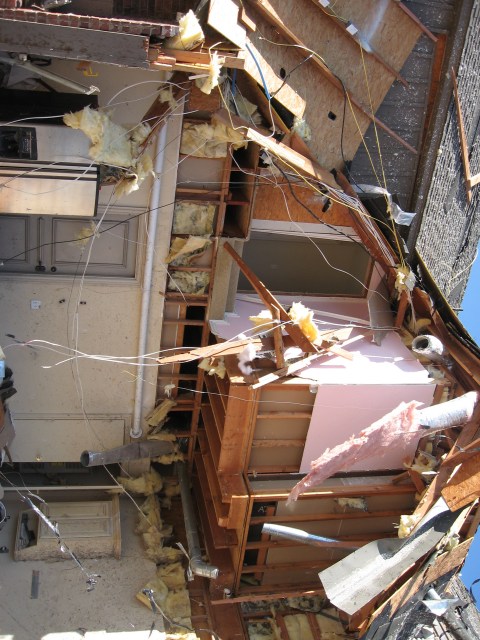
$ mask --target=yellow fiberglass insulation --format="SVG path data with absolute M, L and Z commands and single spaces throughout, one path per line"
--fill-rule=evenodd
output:
M 275 327 L 275 323 L 272 322 L 272 313 L 266 309 L 261 311 L 258 315 L 254 316 L 249 316 L 249 320 L 253 323 L 254 327 L 252 334 L 262 333 L 268 331 L 269 331 Z
M 164 44 L 166 49 L 171 49 L 188 50 L 192 49 L 199 44 L 204 41 L 205 37 L 202 30 L 199 22 L 193 11 L 191 10 L 179 19 L 179 34 L 165 40 Z
M 314 312 L 306 307 L 300 302 L 294 302 L 292 305 L 288 314 L 294 324 L 298 325 L 303 333 L 312 343 L 319 338 L 319 332 L 317 326 L 314 324 L 313 319 Z
M 81 111 L 65 114 L 63 118 L 65 124 L 72 128 L 81 130 L 92 142 L 89 151 L 89 156 L 96 162 L 129 170 L 126 176 L 122 178 L 117 186 L 117 195 L 124 195 L 137 189 L 141 183 L 148 175 L 153 173 L 153 167 L 151 158 L 143 153 L 143 146 L 151 131 L 150 125 L 142 123 L 131 129 L 127 129 L 113 122 L 108 114 L 91 108 L 87 106 Z
M 292 615 L 284 616 L 284 620 L 288 633 L 288 637 L 292 640 L 315 640 L 309 624 L 307 616 L 304 614 L 296 614 Z
M 186 272 L 175 271 L 173 275 L 170 274 L 167 287 L 168 291 L 185 293 L 186 294 L 201 295 L 205 293 L 210 281 L 210 276 L 209 272 L 202 271 Z
M 161 490 L 163 484 L 161 476 L 153 469 L 144 473 L 139 478 L 132 478 L 118 477 L 117 480 L 126 490 L 132 493 L 137 493 L 145 495 L 150 495 L 156 493 Z
M 208 76 L 204 77 L 200 77 L 196 79 L 195 84 L 205 94 L 209 95 L 214 88 L 218 86 L 222 66 L 226 60 L 220 57 L 216 51 L 210 57 Z
M 202 359 L 198 365 L 198 369 L 199 368 L 206 371 L 210 375 L 216 375 L 222 379 L 225 377 L 226 373 L 225 363 L 223 357 L 217 358 L 206 358 Z
M 128 168 L 132 166 L 140 153 L 139 145 L 143 143 L 151 131 L 150 126 L 142 124 L 132 130 L 128 130 L 112 121 L 108 114 L 91 108 L 87 106 L 81 111 L 65 114 L 63 118 L 65 124 L 72 128 L 82 130 L 92 142 L 89 152 L 90 157 L 97 162 Z
M 273 620 L 268 619 L 260 622 L 249 622 L 247 625 L 247 631 L 249 640 L 281 640 L 282 636 L 280 635 L 280 631 Z
M 154 176 L 152 159 L 149 155 L 143 154 L 135 161 L 128 173 L 121 178 L 115 187 L 115 193 L 117 197 L 127 195 L 132 192 L 138 190 L 143 181 L 149 176 Z
M 365 511 L 367 510 L 367 506 L 366 502 L 364 498 L 336 498 L 335 500 L 340 507 L 346 507 Z
M 176 405 L 175 401 L 169 399 L 165 399 L 162 403 L 154 408 L 145 418 L 145 420 L 149 426 L 154 427 L 159 425 L 163 421 L 164 421 L 169 411 Z
M 334 607 L 323 609 L 324 615 L 320 614 L 316 615 L 317 624 L 320 627 L 322 640 L 343 640 L 346 636 L 345 630 L 338 617 L 338 612 Z
M 180 151 L 181 154 L 199 157 L 222 158 L 227 157 L 227 152 L 228 144 L 232 143 L 234 150 L 247 145 L 241 133 L 221 123 L 211 125 L 206 123 L 199 124 L 189 123 L 184 123 Z
M 165 264 L 171 264 L 175 266 L 188 265 L 194 257 L 198 256 L 204 253 L 207 248 L 211 245 L 211 240 L 204 237 L 190 236 L 187 238 L 176 237 L 171 244 L 169 253 L 165 260 Z
M 169 590 L 183 588 L 186 582 L 184 569 L 181 562 L 176 562 L 159 566 L 157 569 L 157 576 L 165 583 Z
M 176 234 L 211 235 L 213 232 L 213 224 L 216 206 L 211 204 L 203 204 L 192 202 L 180 201 L 175 204 L 172 233 Z
M 147 558 L 158 564 L 163 563 L 174 562 L 179 560 L 183 557 L 183 553 L 180 549 L 172 547 L 157 547 L 155 548 L 149 548 L 145 550 L 145 554 Z
M 408 537 L 418 522 L 418 517 L 413 515 L 400 515 L 400 523 L 398 529 L 398 538 L 402 539 Z
M 139 516 L 138 524 L 135 529 L 135 533 L 141 534 L 149 530 L 153 526 L 160 530 L 161 530 L 163 525 L 160 514 L 160 509 L 157 497 L 154 495 L 149 495 L 140 507 L 140 510 L 143 515 Z
M 137 599 L 151 611 L 151 604 L 147 595 L 143 593 L 143 590 L 152 590 L 154 600 L 157 605 L 168 617 L 172 621 L 191 628 L 191 622 L 190 618 L 191 614 L 190 601 L 187 589 L 184 587 L 180 589 L 170 591 L 162 579 L 157 576 L 148 582 L 136 595 Z

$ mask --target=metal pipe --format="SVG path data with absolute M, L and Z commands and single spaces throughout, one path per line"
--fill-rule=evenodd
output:
M 144 458 L 150 458 L 172 453 L 175 445 L 171 442 L 159 440 L 146 440 L 148 441 L 133 442 L 121 447 L 114 448 L 109 450 L 96 452 L 86 450 L 82 452 L 80 459 L 81 464 L 86 467 L 96 466 L 116 463 L 127 460 L 132 460 Z
M 262 529 L 262 533 L 273 535 L 286 539 L 318 547 L 331 547 L 340 546 L 347 549 L 358 549 L 358 545 L 350 545 L 346 546 L 344 542 L 326 537 L 314 535 L 300 529 L 295 528 L 282 525 L 278 525 L 269 523 L 265 523 Z
M 440 430 L 465 424 L 471 420 L 478 400 L 478 392 L 472 391 L 450 401 L 428 407 L 417 411 L 417 418 L 420 424 L 427 429 Z
M 442 342 L 434 336 L 430 335 L 422 335 L 415 337 L 412 343 L 412 350 L 416 353 L 427 358 L 433 362 L 437 362 L 443 364 L 448 364 L 449 362 L 448 354 Z
M 185 525 L 186 534 L 189 552 L 190 566 L 192 572 L 196 575 L 210 579 L 214 579 L 218 578 L 219 572 L 219 568 L 203 561 L 198 533 L 190 490 L 189 480 L 185 463 L 176 463 L 176 468 L 180 486 Z
M 17 65 L 47 79 L 70 88 L 77 92 L 89 95 L 101 91 L 98 87 L 91 85 L 87 87 L 76 82 L 63 77 L 49 71 L 43 67 L 35 65 L 29 62 L 25 54 L 20 54 L 18 58 L 2 57 L 0 62 L 9 64 L 13 66 Z
M 143 279 L 141 309 L 138 345 L 138 357 L 142 359 L 146 350 L 148 331 L 148 325 L 152 283 L 152 276 L 154 263 L 158 213 L 160 203 L 163 169 L 167 135 L 167 125 L 164 124 L 158 137 L 155 149 L 155 163 L 154 168 L 155 176 L 150 201 L 149 225 L 147 236 L 147 244 Z M 143 367 L 141 367 L 136 378 L 133 420 L 130 436 L 137 439 L 143 435 L 141 420 L 144 382 L 143 377 Z

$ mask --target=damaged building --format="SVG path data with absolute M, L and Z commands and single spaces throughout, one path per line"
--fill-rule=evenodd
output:
M 132 0 L 0 0 L 0 241 L 1 359 L 0 570 L 2 577 L 1 638 L 141 637 L 237 640 L 475 638 L 480 628 L 474 599 L 458 578 L 480 521 L 478 476 L 480 349 L 457 317 L 479 240 L 480 149 L 478 139 L 480 80 L 480 0 L 312 0 L 214 0 L 163 2 Z

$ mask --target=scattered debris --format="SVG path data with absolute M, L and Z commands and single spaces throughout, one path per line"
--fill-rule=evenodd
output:
M 143 473 L 140 477 L 134 478 L 126 478 L 121 476 L 117 478 L 117 481 L 128 491 L 132 493 L 141 494 L 146 496 L 151 495 L 160 491 L 163 485 L 162 478 L 154 469 L 150 469 L 150 471 Z
M 346 508 L 359 509 L 357 510 L 367 511 L 367 504 L 365 498 L 335 498 L 335 502 L 341 507 Z

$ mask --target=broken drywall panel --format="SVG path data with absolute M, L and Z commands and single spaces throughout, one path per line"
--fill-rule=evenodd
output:
M 188 201 L 177 201 L 175 204 L 172 234 L 188 234 L 200 236 L 205 235 L 211 235 L 213 232 L 213 226 L 216 207 L 214 204 L 205 204 Z
M 234 150 L 247 145 L 244 138 L 241 134 L 225 124 L 219 123 L 212 125 L 206 123 L 198 124 L 186 122 L 183 127 L 182 138 L 179 153 L 196 157 L 217 158 L 223 158 L 227 156 L 228 145 L 232 143 Z
M 313 223 L 315 218 L 307 209 L 311 210 L 317 217 L 334 226 L 352 227 L 352 217 L 346 206 L 333 201 L 317 187 L 312 188 L 304 181 L 296 181 L 288 184 L 282 177 L 277 177 L 275 186 L 271 184 L 271 171 L 267 169 L 260 169 L 252 211 L 252 217 L 256 219 Z
M 240 7 L 241 3 L 237 0 L 210 0 L 207 20 L 209 26 L 213 28 L 221 34 L 228 40 L 241 49 L 245 48 L 246 30 L 238 21 Z
M 210 281 L 210 273 L 202 271 L 186 272 L 175 271 L 169 274 L 169 278 L 167 286 L 168 291 L 179 293 L 197 295 L 203 295 L 206 291 Z
M 366 383 L 343 385 L 319 385 L 315 399 L 315 403 L 303 453 L 300 469 L 303 474 L 309 472 L 313 462 L 319 459 L 327 449 L 331 450 L 359 434 L 363 430 L 378 421 L 403 402 L 417 401 L 429 406 L 433 400 L 434 385 L 392 384 L 373 385 Z M 370 471 L 382 469 L 402 469 L 405 458 L 413 458 L 420 437 L 417 432 L 414 438 L 399 438 L 403 446 L 389 448 L 380 455 L 381 447 L 369 452 L 367 456 L 357 462 L 355 456 L 358 452 L 356 442 L 350 451 L 354 456 L 348 460 L 348 471 Z

